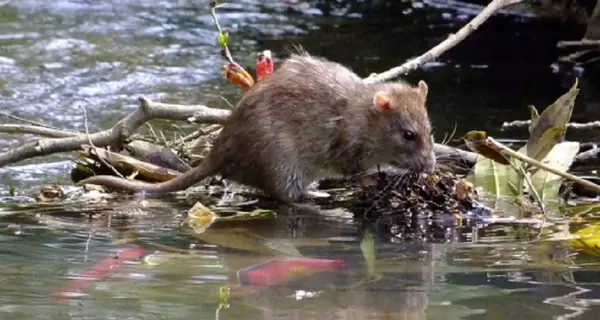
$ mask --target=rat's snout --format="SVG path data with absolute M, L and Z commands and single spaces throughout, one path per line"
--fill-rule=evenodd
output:
M 421 152 L 415 154 L 416 159 L 413 160 L 414 166 L 414 170 L 423 173 L 429 174 L 434 172 L 436 165 L 436 157 L 434 152 L 431 148 L 430 150 Z
M 422 172 L 429 174 L 434 172 L 436 165 L 436 158 L 435 154 L 433 150 L 431 150 L 425 158 L 425 159 Z

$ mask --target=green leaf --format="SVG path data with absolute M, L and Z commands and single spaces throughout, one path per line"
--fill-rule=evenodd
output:
M 374 276 L 375 272 L 375 251 L 374 238 L 371 232 L 367 230 L 364 235 L 360 245 L 361 251 L 365 259 L 365 262 L 367 266 L 368 276 L 370 277 Z
M 559 189 L 564 179 L 559 176 L 542 169 L 538 169 L 531 177 L 531 181 L 533 186 L 538 193 L 541 199 L 544 204 L 549 204 L 559 198 Z M 580 148 L 580 142 L 563 142 L 554 146 L 552 149 L 542 161 L 545 164 L 561 171 L 567 171 L 573 162 Z
M 217 37 L 218 42 L 220 47 L 224 50 L 227 46 L 229 38 L 229 34 L 226 32 L 222 33 L 219 33 Z
M 482 199 L 483 203 L 497 210 L 505 212 L 512 211 L 514 209 L 506 207 L 507 203 L 506 198 L 513 199 L 518 197 L 522 197 L 523 193 L 524 179 L 520 172 L 510 165 L 503 165 L 496 162 L 483 156 L 479 155 L 476 163 L 472 171 L 467 178 L 472 183 L 476 186 L 483 189 L 484 193 L 492 198 L 490 200 Z
M 229 303 L 228 303 L 230 295 L 230 287 L 228 286 L 223 286 L 219 288 L 219 306 L 223 308 L 229 308 Z
M 574 84 L 569 91 L 561 96 L 552 104 L 543 111 L 533 126 L 530 127 L 530 135 L 527 144 L 527 156 L 539 161 L 546 157 L 546 156 L 555 145 L 563 141 L 566 127 L 571 117 L 574 106 L 575 99 L 578 95 L 579 89 L 577 88 L 578 80 L 576 79 Z

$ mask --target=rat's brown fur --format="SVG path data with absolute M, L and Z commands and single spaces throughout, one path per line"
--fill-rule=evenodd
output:
M 132 192 L 143 191 L 162 193 L 183 190 L 210 176 L 217 175 L 235 182 L 260 189 L 286 203 L 292 203 L 311 193 L 305 190 L 310 183 L 325 177 L 356 175 L 381 164 L 389 164 L 414 171 L 431 172 L 435 166 L 429 118 L 425 106 L 428 89 L 423 80 L 414 88 L 403 82 L 375 84 L 365 84 L 359 76 L 340 64 L 304 54 L 295 54 L 285 61 L 273 74 L 249 89 L 241 99 L 225 124 L 210 153 L 202 164 L 178 177 L 168 181 L 154 184 L 131 181 L 111 176 L 96 176 L 83 180 L 77 184 L 96 184 Z M 373 99 L 379 91 L 389 100 L 388 108 L 381 108 Z M 414 132 L 414 139 L 406 140 L 406 130 Z

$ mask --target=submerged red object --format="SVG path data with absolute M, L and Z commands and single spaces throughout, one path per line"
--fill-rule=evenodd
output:
M 146 251 L 140 248 L 132 248 L 130 249 L 124 249 L 104 259 L 91 267 L 84 272 L 76 279 L 70 280 L 63 286 L 54 292 L 51 296 L 54 302 L 59 303 L 64 303 L 68 300 L 68 296 L 72 294 L 81 292 L 89 288 L 93 283 L 93 282 L 101 280 L 107 277 L 124 263 L 130 261 L 136 261 L 141 259 L 145 255 Z
M 241 285 L 276 285 L 302 277 L 325 271 L 331 271 L 343 268 L 345 264 L 343 260 L 339 259 L 325 259 L 303 258 L 287 258 L 285 259 L 268 261 L 264 263 L 248 267 L 237 272 L 238 279 Z

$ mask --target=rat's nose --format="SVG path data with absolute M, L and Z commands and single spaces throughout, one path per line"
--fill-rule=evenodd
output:
M 433 173 L 435 169 L 436 165 L 436 161 L 435 152 L 431 151 L 422 156 L 422 160 L 419 164 L 418 168 L 420 172 L 428 174 Z

